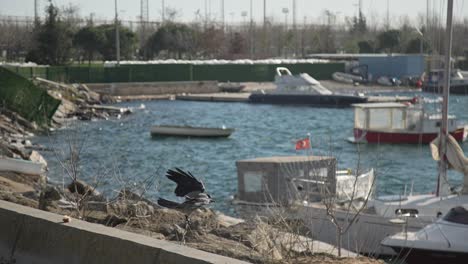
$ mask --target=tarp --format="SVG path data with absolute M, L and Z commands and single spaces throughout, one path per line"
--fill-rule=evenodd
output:
M 465 156 L 463 151 L 456 140 L 450 135 L 448 135 L 447 140 L 447 147 L 446 154 L 447 160 L 449 167 L 464 174 L 464 182 L 462 192 L 464 194 L 468 194 L 468 158 Z M 440 134 L 437 138 L 432 141 L 430 145 L 433 159 L 439 162 L 440 158 L 439 154 Z

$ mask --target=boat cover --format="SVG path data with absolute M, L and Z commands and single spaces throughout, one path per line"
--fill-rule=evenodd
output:
M 449 167 L 454 169 L 464 174 L 464 182 L 462 192 L 462 194 L 468 194 L 468 158 L 465 156 L 463 151 L 455 139 L 450 135 L 448 135 L 447 142 L 447 148 L 446 155 Z M 433 159 L 437 161 L 440 161 L 439 153 L 440 134 L 437 138 L 432 141 L 430 145 Z

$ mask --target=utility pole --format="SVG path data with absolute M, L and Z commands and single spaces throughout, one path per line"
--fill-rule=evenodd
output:
M 225 29 L 225 13 L 224 2 L 226 1 L 222 0 L 221 1 L 221 12 L 222 26 L 223 32 Z
M 162 11 L 161 9 L 162 18 L 161 22 L 164 23 L 165 21 L 165 4 L 164 0 L 162 0 Z
M 206 30 L 208 21 L 208 13 L 207 0 L 205 0 L 204 3 L 204 14 L 205 12 L 204 21 L 204 30 Z
M 140 32 L 140 42 L 141 54 L 146 58 L 145 40 L 146 38 L 147 24 L 149 19 L 149 15 L 148 0 L 141 0 L 140 5 Z
M 253 31 L 253 2 L 254 1 L 250 0 L 250 24 L 249 28 L 250 38 L 250 58 L 253 59 L 254 49 Z
M 117 66 L 120 66 L 120 45 L 119 28 L 118 16 L 117 5 L 117 0 L 115 0 L 115 33 L 116 39 L 115 37 L 116 47 L 116 54 Z
M 38 23 L 39 21 L 38 10 L 39 0 L 34 0 L 34 19 L 35 23 Z
M 386 28 L 388 31 L 390 27 L 390 23 L 389 8 L 389 0 L 387 0 L 387 4 L 386 17 Z
M 296 7 L 296 0 L 293 0 L 292 5 L 293 10 L 292 14 L 293 18 L 293 32 L 294 50 L 294 57 L 298 56 L 297 55 L 298 49 L 297 32 L 296 17 L 297 14 L 295 13 L 297 12 Z
M 426 3 L 426 32 L 428 32 L 429 26 L 429 11 L 430 13 L 429 6 L 429 0 L 427 0 Z

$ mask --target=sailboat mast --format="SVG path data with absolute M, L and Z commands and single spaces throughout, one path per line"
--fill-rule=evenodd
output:
M 445 49 L 445 59 L 444 80 L 443 93 L 442 116 L 442 121 L 440 129 L 440 138 L 439 155 L 440 159 L 439 166 L 439 172 L 437 188 L 436 194 L 437 196 L 441 195 L 441 188 L 442 184 L 447 182 L 447 166 L 446 151 L 447 149 L 446 144 L 448 133 L 448 107 L 449 97 L 451 69 L 451 61 L 452 39 L 452 28 L 453 6 L 453 0 L 448 0 L 447 15 L 446 26 Z

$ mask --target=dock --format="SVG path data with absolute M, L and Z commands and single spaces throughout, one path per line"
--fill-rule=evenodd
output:
M 178 95 L 174 98 L 177 100 L 195 101 L 218 102 L 242 102 L 247 103 L 249 100 L 250 93 L 210 93 L 208 94 L 188 94 Z M 368 96 L 368 102 L 371 103 L 396 102 L 407 102 L 411 101 L 412 97 L 392 96 Z
M 248 102 L 250 94 L 251 93 L 211 93 L 207 94 L 194 94 L 178 95 L 176 96 L 176 100 L 197 101 L 221 102 Z

